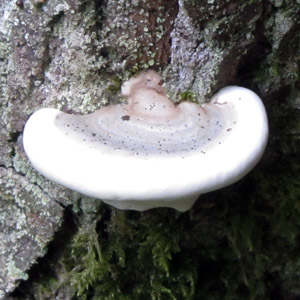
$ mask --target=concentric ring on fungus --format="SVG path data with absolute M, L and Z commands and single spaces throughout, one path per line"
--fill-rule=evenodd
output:
M 254 93 L 246 88 L 231 86 L 221 89 L 208 103 L 201 105 L 185 102 L 175 105 L 167 98 L 160 75 L 150 70 L 132 78 L 123 84 L 121 93 L 128 98 L 127 104 L 110 105 L 86 116 L 67 114 L 51 108 L 44 108 L 34 113 L 26 123 L 23 140 L 25 150 L 33 166 L 46 177 L 78 192 L 101 200 L 120 209 L 130 209 L 142 211 L 157 207 L 171 207 L 181 211 L 190 209 L 200 194 L 221 188 L 238 180 L 251 170 L 263 154 L 268 139 L 268 123 L 265 109 L 259 97 Z

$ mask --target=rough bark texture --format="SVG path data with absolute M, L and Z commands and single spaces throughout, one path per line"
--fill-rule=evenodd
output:
M 207 1 L 193 0 L 89 0 L 0 0 L 0 245 L 0 299 L 270 299 L 300 299 L 300 248 L 299 244 L 300 214 L 300 88 L 300 2 L 289 0 Z M 225 189 L 202 196 L 193 209 L 185 214 L 168 209 L 153 210 L 143 213 L 117 211 L 97 200 L 84 197 L 46 180 L 32 169 L 22 148 L 22 130 L 30 114 L 42 107 L 54 107 L 69 112 L 88 113 L 106 104 L 120 101 L 120 83 L 136 72 L 148 68 L 156 69 L 164 76 L 169 94 L 175 99 L 205 101 L 217 90 L 225 85 L 238 84 L 251 88 L 261 96 L 267 108 L 270 124 L 270 142 L 261 163 L 241 182 Z

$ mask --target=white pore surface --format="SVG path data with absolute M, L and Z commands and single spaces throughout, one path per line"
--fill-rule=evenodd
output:
M 76 191 L 89 196 L 98 198 L 120 209 L 144 210 L 156 207 L 171 207 L 181 211 L 189 209 L 200 194 L 221 188 L 238 180 L 251 170 L 261 157 L 266 145 L 268 134 L 268 124 L 265 109 L 259 97 L 251 91 L 241 87 L 232 86 L 221 89 L 213 98 L 210 103 L 200 106 L 189 103 L 183 103 L 177 106 L 171 104 L 171 112 L 159 110 L 158 117 L 151 116 L 157 104 L 154 98 L 152 106 L 147 99 L 146 108 L 150 110 L 149 114 L 141 115 L 141 101 L 137 101 L 138 109 L 132 109 L 132 98 L 127 105 L 117 105 L 106 107 L 92 114 L 84 116 L 68 115 L 52 108 L 41 109 L 32 115 L 25 126 L 23 142 L 25 150 L 33 166 L 46 177 Z

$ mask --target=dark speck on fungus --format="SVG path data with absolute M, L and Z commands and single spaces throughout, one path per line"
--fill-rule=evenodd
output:
M 129 115 L 125 115 L 120 118 L 125 121 L 126 121 L 130 120 L 130 116 Z

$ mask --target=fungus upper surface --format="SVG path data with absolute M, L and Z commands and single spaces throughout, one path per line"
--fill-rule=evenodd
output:
M 128 98 L 127 104 L 110 105 L 88 115 L 83 116 L 67 114 L 51 108 L 42 109 L 33 114 L 25 126 L 24 135 L 24 148 L 34 167 L 48 178 L 89 196 L 96 197 L 118 208 L 125 209 L 145 210 L 155 207 L 172 207 L 181 211 L 189 209 L 200 194 L 223 187 L 238 180 L 248 172 L 259 160 L 265 148 L 268 135 L 268 125 L 264 106 L 257 95 L 245 88 L 233 86 L 224 88 L 213 97 L 210 102 L 201 106 L 186 102 L 176 105 L 167 98 L 160 75 L 153 71 L 149 71 L 132 78 L 122 85 L 122 94 Z

